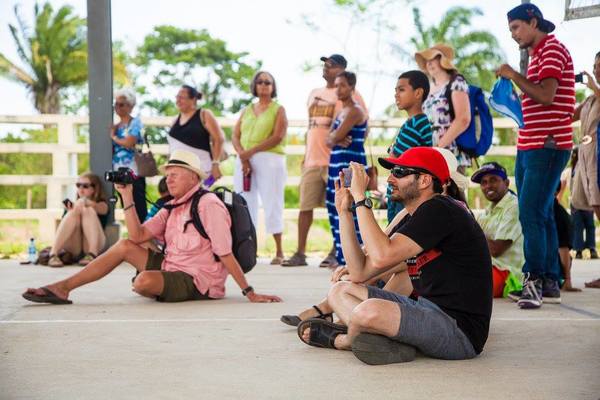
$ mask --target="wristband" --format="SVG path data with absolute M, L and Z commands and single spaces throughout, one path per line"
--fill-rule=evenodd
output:
M 250 292 L 254 291 L 253 287 L 252 286 L 248 286 L 248 287 L 242 290 L 242 294 L 243 296 L 247 296 Z
M 134 207 L 135 204 L 133 203 L 124 208 L 123 209 L 124 212 L 133 207 Z
M 214 160 L 212 161 L 212 165 L 220 165 L 220 161 Z

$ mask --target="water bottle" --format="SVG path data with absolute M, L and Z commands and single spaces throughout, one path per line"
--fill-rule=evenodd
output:
M 249 174 L 243 176 L 243 191 L 245 192 L 249 192 L 251 189 L 251 174 Z
M 37 252 L 35 244 L 34 238 L 30 238 L 29 244 L 28 247 L 28 261 L 32 264 L 34 264 L 37 260 Z

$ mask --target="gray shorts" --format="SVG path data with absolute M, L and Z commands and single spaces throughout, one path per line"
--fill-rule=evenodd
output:
M 469 339 L 459 327 L 454 319 L 445 313 L 434 303 L 422 297 L 416 300 L 368 285 L 368 297 L 386 300 L 398 303 L 401 314 L 401 320 L 398 334 L 391 339 L 414 346 L 424 354 L 431 357 L 442 359 L 456 360 L 473 358 L 477 355 Z

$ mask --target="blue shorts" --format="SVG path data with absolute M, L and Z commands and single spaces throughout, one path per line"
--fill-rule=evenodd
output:
M 431 357 L 450 360 L 471 359 L 477 355 L 469 339 L 458 326 L 455 320 L 444 312 L 432 302 L 422 297 L 415 301 L 411 298 L 377 288 L 372 286 L 368 286 L 368 294 L 369 298 L 381 299 L 397 303 L 400 309 L 401 319 L 398 334 L 391 339 L 414 346 L 424 354 Z

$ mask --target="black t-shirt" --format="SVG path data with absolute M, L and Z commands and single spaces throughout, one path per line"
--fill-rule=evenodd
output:
M 397 232 L 406 235 L 425 250 L 414 258 L 407 260 L 409 275 L 416 293 L 439 306 L 444 312 L 456 320 L 458 327 L 466 334 L 477 353 L 481 352 L 487 339 L 492 309 L 492 270 L 491 259 L 484 234 L 476 221 L 463 204 L 447 196 L 437 195 L 419 206 L 411 217 L 403 220 Z

